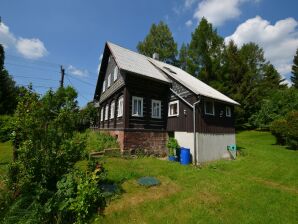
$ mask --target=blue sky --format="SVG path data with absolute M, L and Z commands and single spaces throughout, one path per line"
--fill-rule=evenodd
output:
M 187 0 L 135 0 L 119 1 L 113 0 L 105 1 L 53 0 L 49 1 L 31 0 L 1 0 L 0 7 L 0 14 L 2 21 L 0 28 L 0 43 L 5 45 L 6 55 L 6 67 L 19 85 L 33 83 L 33 88 L 42 93 L 51 87 L 56 88 L 59 84 L 59 65 L 63 65 L 66 69 L 65 85 L 72 84 L 79 92 L 79 103 L 81 107 L 93 98 L 97 77 L 97 71 L 104 45 L 106 41 L 110 41 L 130 49 L 135 50 L 138 42 L 144 39 L 150 28 L 151 24 L 163 21 L 168 24 L 179 46 L 184 42 L 190 42 L 191 34 L 203 15 L 217 28 L 219 34 L 228 40 L 233 38 L 238 45 L 252 41 L 256 42 L 264 48 L 266 58 L 272 62 L 284 77 L 289 80 L 291 62 L 298 45 L 298 1 L 292 0 Z

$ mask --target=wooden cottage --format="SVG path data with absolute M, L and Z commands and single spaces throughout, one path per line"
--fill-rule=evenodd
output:
M 227 146 L 235 143 L 234 112 L 234 106 L 238 103 L 179 68 L 140 54 L 108 42 L 105 47 L 94 97 L 95 104 L 98 109 L 98 121 L 97 128 L 101 131 L 108 132 L 118 139 L 122 152 L 134 153 L 139 148 L 150 154 L 159 154 L 163 155 L 167 154 L 166 143 L 169 136 L 175 137 L 181 146 L 190 148 L 194 163 L 220 159 L 230 157 Z

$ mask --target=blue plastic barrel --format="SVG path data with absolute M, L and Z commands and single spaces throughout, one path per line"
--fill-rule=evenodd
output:
M 183 165 L 188 165 L 190 162 L 190 149 L 188 148 L 181 147 L 180 150 L 180 163 Z

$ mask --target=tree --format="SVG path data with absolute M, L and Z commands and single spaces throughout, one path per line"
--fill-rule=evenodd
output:
M 180 49 L 179 53 L 179 57 L 178 64 L 180 68 L 186 71 L 187 69 L 188 52 L 189 45 L 187 43 L 187 45 L 184 43 L 183 43 Z
M 138 43 L 137 48 L 140 53 L 150 57 L 152 57 L 153 53 L 158 53 L 159 55 L 159 60 L 172 64 L 176 62 L 177 49 L 177 45 L 168 26 L 163 22 L 158 23 L 160 24 L 152 24 L 149 33 L 145 38 L 144 40 Z
M 294 88 L 298 89 L 298 49 L 297 47 L 296 54 L 295 56 L 294 56 L 292 68 L 292 72 L 293 76 L 291 78 L 291 82 L 292 80 L 293 86 Z
M 7 71 L 4 67 L 5 54 L 3 46 L 0 43 L 0 115 L 7 114 L 12 114 L 16 108 L 17 102 L 16 97 L 17 99 L 17 88 L 14 81 Z
M 208 84 L 213 80 L 213 81 L 217 79 L 217 76 L 220 76 L 220 72 L 221 70 L 220 66 L 221 62 L 221 56 L 224 44 L 223 43 L 223 38 L 218 35 L 216 29 L 213 29 L 212 24 L 208 22 L 205 18 L 202 18 L 199 25 L 196 29 L 192 34 L 192 38 L 190 43 L 188 52 L 189 58 L 187 65 L 187 71 L 191 74 Z
M 283 88 L 287 87 L 286 86 L 286 84 L 282 84 L 282 82 L 286 79 L 282 79 L 280 75 L 273 65 L 270 63 L 268 62 L 264 65 L 263 70 L 263 77 L 262 84 L 265 88 L 264 89 L 268 91 Z

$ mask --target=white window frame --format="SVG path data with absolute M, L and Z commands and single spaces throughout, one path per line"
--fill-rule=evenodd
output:
M 151 116 L 152 118 L 161 119 L 161 100 L 156 100 L 152 99 L 151 102 Z M 158 104 L 159 109 L 158 112 L 159 112 L 158 115 L 154 115 L 154 104 Z
M 115 115 L 114 117 L 115 113 L 115 101 L 112 101 L 110 107 L 110 119 L 114 119 Z
M 107 121 L 108 119 L 109 112 L 109 108 L 108 103 L 105 108 L 105 116 L 104 114 L 105 118 L 104 120 Z
M 132 96 L 132 116 L 137 117 L 143 117 L 143 99 L 142 97 Z M 141 109 L 140 113 L 141 111 L 140 115 L 139 113 L 134 113 L 134 102 L 135 100 L 140 101 L 141 101 Z
M 118 102 L 118 108 L 117 117 L 122 117 L 123 115 L 123 101 L 124 103 L 123 99 L 123 95 L 119 97 Z
M 231 111 L 231 107 L 230 106 L 226 106 L 226 117 L 231 117 L 232 112 Z
M 103 88 L 102 92 L 105 92 L 106 88 L 106 83 L 104 79 L 103 84 Z
M 103 121 L 104 119 L 104 108 L 101 108 L 101 116 L 100 121 Z
M 169 102 L 168 113 L 168 117 L 173 117 L 177 116 L 178 118 L 179 114 L 179 100 L 175 100 L 177 101 L 173 101 Z M 177 114 L 171 114 L 171 110 L 170 109 L 171 105 L 174 105 L 172 104 L 177 104 Z
M 111 74 L 108 75 L 108 81 L 107 79 L 108 85 L 108 89 L 111 85 Z
M 215 111 L 214 102 L 213 100 L 208 100 L 204 102 L 204 112 L 206 115 L 210 115 L 214 116 L 215 115 Z M 208 113 L 206 110 L 207 106 L 206 108 L 206 103 L 208 102 L 212 103 L 212 113 Z
M 115 66 L 113 76 L 113 81 L 115 82 L 117 80 L 118 76 L 118 68 L 119 67 Z

